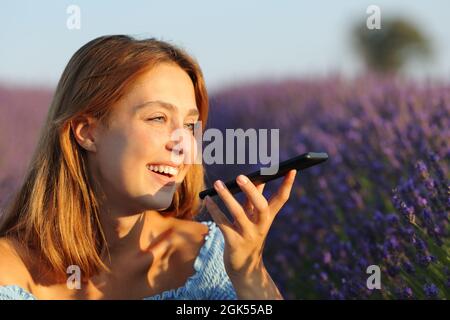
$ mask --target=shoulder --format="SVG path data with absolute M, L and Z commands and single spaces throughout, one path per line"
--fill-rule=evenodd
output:
M 205 223 L 189 220 L 178 220 L 175 224 L 175 228 L 180 239 L 181 247 L 189 246 L 193 251 L 198 253 L 198 251 L 204 244 L 205 238 L 208 238 L 211 232 L 211 229 L 209 225 Z
M 214 221 L 201 221 L 203 222 L 181 220 L 178 224 L 178 231 L 183 235 L 184 243 L 188 243 L 184 240 L 190 240 L 189 243 L 194 244 L 194 250 L 197 256 L 201 255 L 203 259 L 208 258 L 212 258 L 213 253 L 215 257 L 222 258 L 222 255 L 224 240 L 219 227 L 215 223 Z
M 4 238 L 0 238 L 0 286 L 14 285 L 18 285 L 24 288 L 28 288 L 30 281 L 30 275 L 27 267 L 23 259 L 23 251 L 19 245 L 16 241 Z
M 177 226 L 179 230 L 192 233 L 195 234 L 203 234 L 208 233 L 209 229 L 208 225 L 206 223 L 190 220 L 185 220 L 177 219 L 176 226 Z
M 184 258 L 181 260 L 194 262 L 194 269 L 204 271 L 205 271 L 207 265 L 214 262 L 214 260 L 223 260 L 223 239 L 219 227 L 212 221 L 205 221 L 199 222 L 195 221 L 179 220 L 176 227 L 179 240 L 180 253 Z

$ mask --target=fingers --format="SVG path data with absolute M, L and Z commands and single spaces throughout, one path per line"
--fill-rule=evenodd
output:
M 246 215 L 245 211 L 239 203 L 229 191 L 223 182 L 218 180 L 214 183 L 214 187 L 218 194 L 225 204 L 227 208 L 232 215 L 235 221 L 241 230 L 245 230 L 250 221 Z
M 286 202 L 289 198 L 292 187 L 295 180 L 295 178 L 297 171 L 295 170 L 290 170 L 286 175 L 280 187 L 276 193 L 270 198 L 269 203 L 271 210 L 270 210 L 274 216 L 278 213 L 281 208 Z
M 234 229 L 232 224 L 222 211 L 220 209 L 216 203 L 208 196 L 205 199 L 205 203 L 208 210 L 208 211 L 215 222 L 219 227 L 224 235 L 229 232 L 230 232 Z
M 248 200 L 258 211 L 262 211 L 267 209 L 268 205 L 268 203 L 264 196 L 260 193 L 256 186 L 245 176 L 243 175 L 239 175 L 236 180 L 237 183 L 241 189 L 245 194 L 246 195 Z
M 247 198 L 244 205 L 244 208 L 247 213 L 249 213 L 250 216 L 252 216 L 253 211 L 254 207 L 250 200 Z M 263 194 L 264 186 L 265 188 L 265 183 L 262 183 L 255 185 L 257 190 L 262 194 Z
M 244 175 L 239 175 L 236 180 L 237 184 L 245 194 L 247 198 L 243 208 L 229 191 L 222 181 L 218 180 L 214 183 L 214 187 L 220 198 L 221 198 L 232 215 L 235 223 L 231 224 L 228 220 L 221 220 L 222 224 L 231 228 L 237 225 L 241 231 L 245 231 L 247 227 L 251 223 L 259 223 L 269 218 L 274 218 L 289 198 L 297 171 L 291 169 L 285 176 L 279 190 L 267 201 L 263 194 L 265 183 L 260 184 L 256 186 Z M 226 219 L 222 212 L 223 219 Z M 216 215 L 219 220 L 220 215 Z
M 262 183 L 255 185 L 258 191 L 262 194 L 265 186 L 265 183 Z

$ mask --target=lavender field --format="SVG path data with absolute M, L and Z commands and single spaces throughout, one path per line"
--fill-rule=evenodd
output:
M 51 100 L 52 93 L 49 89 L 29 88 L 18 88 L 5 86 L 0 85 L 0 210 L 4 207 L 13 194 L 18 188 L 38 139 L 38 135 Z
M 298 173 L 295 185 L 290 199 L 275 221 L 266 243 L 265 264 L 286 299 L 428 299 L 450 298 L 450 234 L 449 223 L 450 201 L 449 179 L 450 163 L 450 84 L 420 83 L 367 75 L 351 81 L 334 76 L 319 80 L 288 80 L 280 82 L 262 82 L 227 89 L 212 95 L 208 128 L 280 128 L 280 160 L 308 151 L 327 152 L 330 158 L 323 164 Z M 2 152 L 0 158 L 0 205 L 6 203 L 7 197 L 18 185 L 32 150 L 50 98 L 48 93 L 34 92 L 26 99 L 3 90 L 0 94 L 0 145 Z M 236 165 L 207 165 L 207 182 L 211 183 L 218 178 L 227 180 L 255 167 Z M 366 267 L 377 264 L 381 269 L 381 290 L 368 290 Z M 269 195 L 279 186 L 279 180 L 267 184 L 264 194 Z
M 277 83 L 263 83 L 228 89 L 212 97 L 210 126 L 221 128 L 280 128 L 281 160 L 309 151 L 326 152 L 331 156 L 324 164 L 299 172 L 291 198 L 275 221 L 266 244 L 265 263 L 287 299 L 395 299 L 450 298 L 450 248 L 449 229 L 450 195 L 449 191 L 450 147 L 450 85 L 436 84 L 421 84 L 393 79 L 381 79 L 371 76 L 365 76 L 351 82 L 335 77 L 314 81 L 291 80 Z M 250 167 L 216 166 L 209 167 L 209 183 L 218 177 L 232 178 Z M 366 286 L 367 275 L 366 270 L 369 265 L 378 265 L 381 269 L 381 290 L 368 290 Z M 266 186 L 265 195 L 270 195 L 279 184 L 272 182 Z

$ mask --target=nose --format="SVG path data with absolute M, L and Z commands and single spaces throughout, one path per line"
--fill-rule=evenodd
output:
M 176 162 L 179 160 L 186 163 L 190 163 L 194 160 L 191 159 L 195 153 L 196 145 L 195 139 L 191 133 L 187 130 L 184 127 L 183 121 L 179 120 L 181 121 L 173 122 L 171 136 L 167 145 L 168 150 L 171 152 L 172 160 Z
M 169 151 L 170 151 L 176 155 L 180 155 L 180 156 L 184 154 L 184 148 L 182 140 L 184 139 L 179 139 L 176 141 L 171 140 L 168 146 Z

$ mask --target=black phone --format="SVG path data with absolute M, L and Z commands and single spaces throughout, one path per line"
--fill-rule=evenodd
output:
M 278 178 L 287 174 L 290 170 L 294 169 L 299 170 L 305 169 L 318 164 L 322 163 L 328 159 L 328 154 L 324 152 L 308 152 L 295 157 L 284 161 L 279 163 L 279 167 L 277 173 L 272 175 L 261 175 L 261 169 L 245 175 L 249 178 L 250 182 L 251 181 L 256 184 L 264 183 Z M 242 191 L 235 180 L 231 180 L 225 183 L 226 186 L 232 195 Z M 210 188 L 199 193 L 199 197 L 202 199 L 208 196 L 212 197 L 218 194 L 214 188 Z

